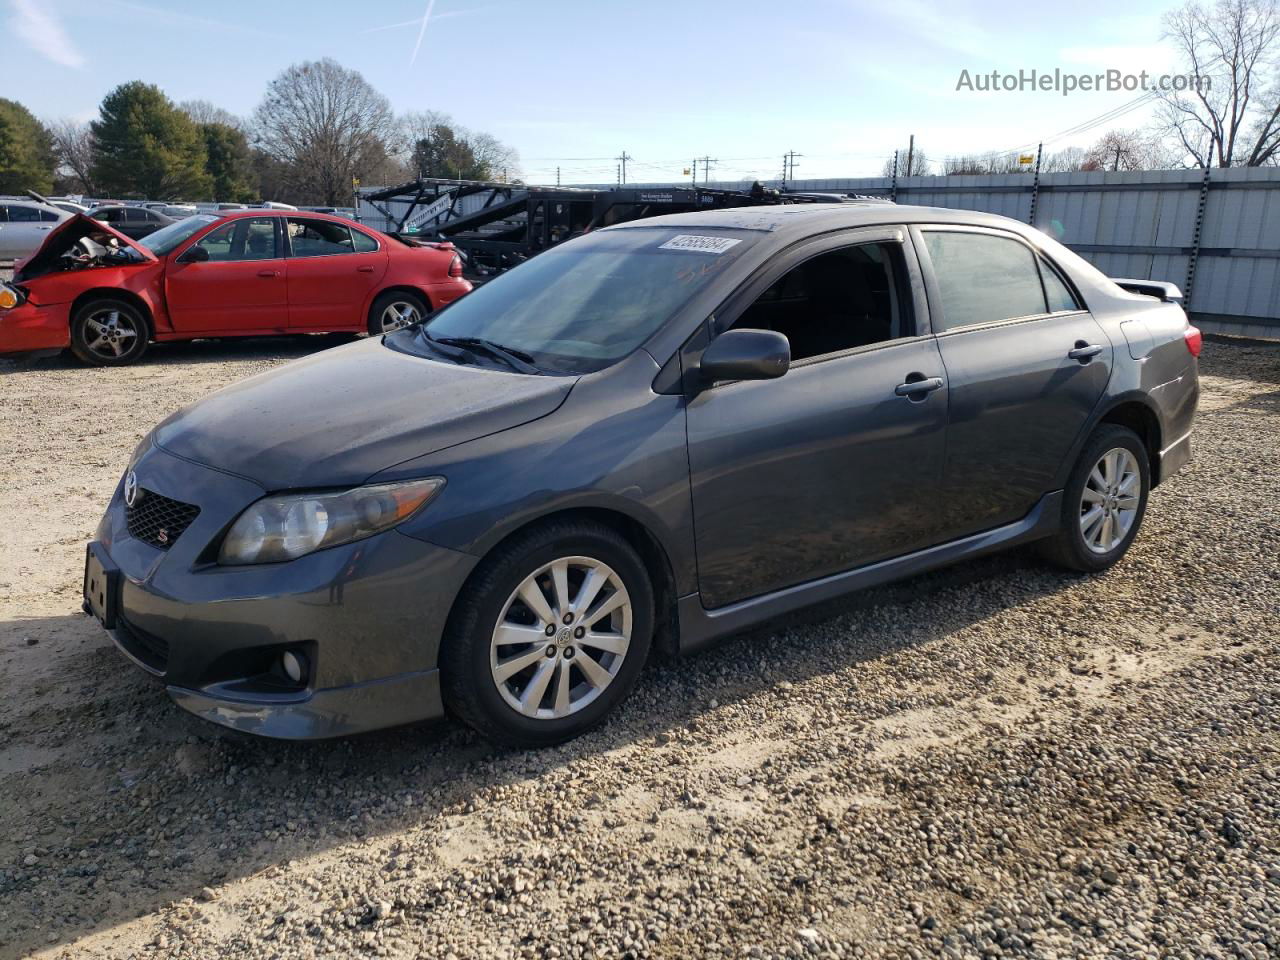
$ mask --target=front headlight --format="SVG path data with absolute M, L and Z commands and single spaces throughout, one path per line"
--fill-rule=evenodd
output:
M 0 309 L 11 309 L 19 305 L 25 301 L 26 297 L 21 289 L 3 281 L 0 281 Z
M 444 478 L 435 478 L 361 487 L 337 493 L 319 492 L 267 497 L 253 504 L 238 517 L 223 540 L 218 559 L 219 564 L 232 565 L 288 561 L 315 551 L 365 538 L 390 528 L 409 518 L 433 498 L 444 485 Z

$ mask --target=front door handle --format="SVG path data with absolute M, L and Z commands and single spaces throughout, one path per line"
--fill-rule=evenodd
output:
M 259 270 L 257 274 L 259 277 L 266 278 L 274 278 L 278 276 L 280 272 L 273 270 Z
M 918 373 L 908 374 L 906 381 L 896 386 L 894 391 L 897 396 L 904 397 L 914 400 L 922 400 L 928 393 L 941 388 L 944 384 L 943 378 L 938 377 L 927 378 Z
M 1068 352 L 1068 358 L 1078 361 L 1083 364 L 1087 363 L 1094 357 L 1100 354 L 1104 349 L 1101 345 L 1095 344 L 1090 344 L 1082 340 L 1078 340 L 1073 349 Z
M 368 273 L 372 273 L 374 269 L 372 265 L 363 265 L 356 268 L 358 272 Z

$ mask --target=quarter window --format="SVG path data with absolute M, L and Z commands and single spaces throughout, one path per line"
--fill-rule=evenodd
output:
M 354 251 L 351 232 L 345 225 L 328 221 L 294 218 L 289 218 L 288 227 L 292 254 L 296 257 L 312 257 L 351 253 Z
M 376 240 L 361 231 L 352 229 L 351 233 L 353 240 L 354 252 L 375 252 L 378 248 L 378 244 Z
M 1080 310 L 1080 306 L 1072 292 L 1053 267 L 1041 258 L 1040 265 L 1049 312 L 1063 312 Z
M 831 354 L 900 337 L 910 328 L 906 313 L 900 245 L 881 242 L 860 244 L 823 253 L 801 263 L 776 280 L 732 323 L 733 328 L 767 329 L 785 334 L 791 346 L 791 356 L 794 361 Z
M 1017 240 L 983 233 L 940 231 L 925 231 L 924 236 L 940 295 L 940 318 L 934 318 L 935 333 L 960 327 L 1046 313 L 1046 301 L 1035 257 L 1030 249 Z

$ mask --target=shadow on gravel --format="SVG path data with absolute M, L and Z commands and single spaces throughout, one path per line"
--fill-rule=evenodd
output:
M 0 736 L 0 954 L 12 958 L 107 929 L 200 891 L 362 839 L 374 839 L 447 815 L 464 815 L 478 793 L 618 749 L 649 749 L 661 731 L 698 726 L 713 698 L 724 704 L 891 653 L 903 647 L 930 643 L 990 616 L 1064 588 L 1072 578 L 1041 567 L 1024 548 L 836 600 L 742 635 L 684 662 L 651 662 L 632 697 L 606 726 L 568 745 L 540 752 L 496 750 L 453 722 L 421 725 L 339 741 L 292 743 L 254 739 L 203 723 L 172 705 L 160 686 L 127 664 L 88 618 L 80 615 L 0 624 L 0 656 L 38 655 L 25 638 L 58 637 L 60 674 L 47 682 L 55 691 L 30 691 L 32 702 Z M 896 642 L 884 624 L 919 624 Z
M 141 360 L 129 368 L 140 369 L 150 366 L 222 363 L 240 360 L 293 359 L 354 341 L 358 335 L 345 333 L 301 334 L 288 336 L 209 339 L 152 344 Z M 27 358 L 0 358 L 0 375 L 18 375 L 28 371 L 73 370 L 95 370 L 66 351 L 53 357 Z

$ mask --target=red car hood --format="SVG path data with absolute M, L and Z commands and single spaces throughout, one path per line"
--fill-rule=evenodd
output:
M 57 226 L 45 239 L 41 246 L 30 256 L 15 263 L 13 278 L 15 282 L 32 279 L 48 272 L 48 266 L 83 237 L 91 237 L 101 243 L 103 238 L 115 239 L 121 247 L 130 249 L 135 252 L 146 262 L 156 262 L 158 258 L 149 250 L 109 226 L 86 215 L 77 213 Z

